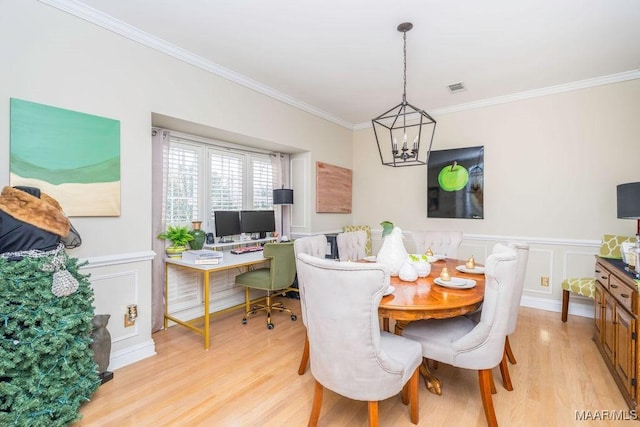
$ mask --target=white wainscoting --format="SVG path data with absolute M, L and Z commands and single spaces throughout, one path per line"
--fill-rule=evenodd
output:
M 90 274 L 89 281 L 93 287 L 95 299 L 94 304 L 96 314 L 109 314 L 110 318 L 107 327 L 112 341 L 109 370 L 114 370 L 151 356 L 155 355 L 155 345 L 151 336 L 151 261 L 155 255 L 153 251 L 97 257 L 80 260 L 89 262 L 80 270 L 84 274 Z M 136 304 L 138 308 L 138 317 L 133 326 L 125 328 L 124 323 L 124 317 L 129 304 Z

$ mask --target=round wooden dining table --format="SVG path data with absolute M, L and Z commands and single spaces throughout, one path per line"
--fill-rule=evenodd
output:
M 391 285 L 395 288 L 391 294 L 383 297 L 380 303 L 378 312 L 383 320 L 383 329 L 389 332 L 389 322 L 392 318 L 395 322 L 394 333 L 402 336 L 402 331 L 406 325 L 412 321 L 424 319 L 438 319 L 449 318 L 464 315 L 472 312 L 479 308 L 484 298 L 485 280 L 484 274 L 473 274 L 461 272 L 455 268 L 465 264 L 465 260 L 446 259 L 431 263 L 431 272 L 427 277 L 419 278 L 413 282 L 405 282 L 394 276 L 391 279 Z M 449 276 L 475 280 L 476 287 L 468 289 L 457 289 L 447 288 L 434 283 L 434 279 L 439 277 L 444 266 L 448 268 Z M 427 387 L 432 393 L 441 394 L 441 382 L 430 371 L 426 360 L 422 365 L 420 370 L 425 380 Z

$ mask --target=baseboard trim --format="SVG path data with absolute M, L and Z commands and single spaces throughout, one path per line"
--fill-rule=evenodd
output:
M 156 355 L 154 339 L 150 339 L 145 342 L 134 346 L 128 347 L 125 349 L 111 353 L 108 370 L 112 371 L 125 366 L 142 360 L 152 356 Z
M 547 311 L 561 313 L 562 309 L 562 305 L 561 301 L 545 298 L 540 298 L 523 295 L 521 302 L 521 306 Z M 594 318 L 594 309 L 593 302 L 589 303 L 582 303 L 570 302 L 569 307 L 568 314 L 589 318 Z M 560 315 L 558 315 L 558 320 L 560 320 Z

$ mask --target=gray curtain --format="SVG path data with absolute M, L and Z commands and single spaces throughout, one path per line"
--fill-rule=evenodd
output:
M 152 262 L 152 333 L 162 329 L 164 325 L 164 270 L 165 242 L 155 237 L 165 229 L 165 204 L 167 176 L 167 169 L 166 164 L 168 156 L 164 154 L 168 152 L 170 131 L 152 127 L 152 243 L 152 249 L 156 254 Z
M 287 188 L 287 189 L 291 188 L 290 183 L 290 158 L 289 154 L 275 153 L 276 154 L 271 156 L 271 160 L 273 171 L 273 189 Z M 276 221 L 276 228 L 278 231 L 280 236 L 285 235 L 291 237 L 291 210 L 292 206 L 284 205 L 279 205 L 278 207 L 274 206 Z M 281 224 L 281 215 L 284 215 L 284 222 L 283 224 L 284 230 L 280 230 Z M 296 195 L 294 193 L 294 204 Z

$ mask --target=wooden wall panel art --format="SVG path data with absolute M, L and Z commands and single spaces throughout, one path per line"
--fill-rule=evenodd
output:
M 351 213 L 352 209 L 352 170 L 336 166 L 321 162 L 316 162 L 316 213 Z

